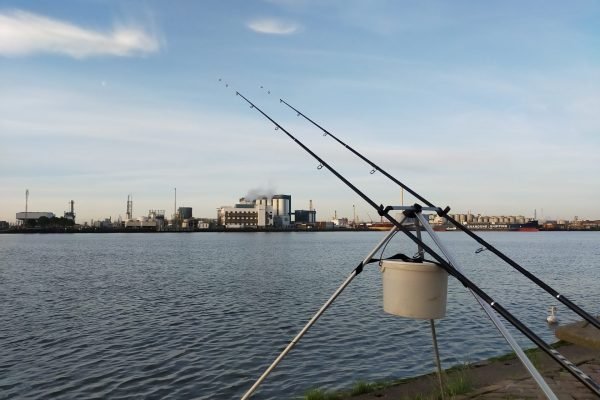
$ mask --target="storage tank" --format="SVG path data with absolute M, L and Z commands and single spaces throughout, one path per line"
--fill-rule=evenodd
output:
M 274 215 L 279 216 L 291 216 L 291 195 L 285 195 L 279 194 L 281 195 L 274 195 L 272 198 L 272 203 L 273 211 Z

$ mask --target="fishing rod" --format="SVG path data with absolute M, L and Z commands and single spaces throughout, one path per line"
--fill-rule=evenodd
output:
M 239 96 L 249 104 L 251 108 L 255 109 L 275 126 L 275 130 L 280 130 L 304 150 L 319 162 L 318 169 L 326 168 L 366 202 L 376 210 L 380 216 L 384 217 L 418 246 L 431 255 L 446 272 L 454 277 L 483 300 L 494 310 L 570 373 L 599 397 L 600 395 L 600 386 L 586 374 L 575 366 L 557 351 L 549 346 L 545 341 L 538 336 L 500 304 L 459 271 L 419 238 L 411 233 L 407 228 L 389 214 L 393 207 L 389 206 L 378 205 L 370 198 L 310 149 L 243 95 L 236 91 L 236 95 Z M 422 206 L 415 204 L 416 213 L 420 213 Z M 405 212 L 404 216 L 411 217 L 416 216 L 412 210 L 412 214 Z
M 513 260 L 465 226 L 453 218 L 448 213 L 449 207 L 442 209 L 436 206 L 390 174 L 386 171 L 341 140 L 333 134 L 281 98 L 279 103 L 283 103 L 296 112 L 297 116 L 301 116 L 321 130 L 325 134 L 322 136 L 329 136 L 372 167 L 371 174 L 379 171 L 386 177 L 401 187 L 427 206 L 437 208 L 437 213 L 440 217 L 444 217 L 453 225 L 464 232 L 479 243 L 536 284 L 580 316 L 600 330 L 600 321 L 596 318 L 585 311 L 570 300 Z

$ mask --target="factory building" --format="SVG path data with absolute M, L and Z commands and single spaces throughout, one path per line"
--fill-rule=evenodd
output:
M 260 196 L 254 199 L 241 198 L 237 204 L 233 206 L 223 206 L 217 210 L 217 225 L 235 229 L 246 228 L 268 227 L 271 226 L 283 228 L 291 226 L 291 195 L 275 195 L 270 198 L 267 196 Z
M 192 207 L 179 207 L 177 213 L 180 220 L 192 219 Z
M 44 217 L 50 219 L 55 217 L 55 214 L 51 212 L 19 212 L 17 213 L 16 214 L 16 219 L 22 223 L 29 222 L 29 221 L 36 222 L 40 218 Z
M 165 223 L 165 217 L 164 219 L 165 211 L 163 210 L 149 210 L 147 217 L 143 216 L 139 217 L 136 219 L 129 219 L 124 222 L 124 228 L 134 230 L 138 230 L 159 231 L 163 230 Z
M 74 202 L 72 199 L 69 203 L 70 207 L 70 211 L 65 211 L 64 214 L 64 218 L 72 221 L 75 222 L 75 219 L 76 215 L 74 209 Z
M 225 206 L 218 209 L 217 224 L 228 228 L 251 228 L 272 226 L 273 222 L 272 207 L 261 204 L 249 204 L 239 203 L 234 206 Z
M 294 214 L 295 218 L 295 223 L 298 224 L 315 224 L 316 222 L 316 211 L 314 210 L 295 210 Z

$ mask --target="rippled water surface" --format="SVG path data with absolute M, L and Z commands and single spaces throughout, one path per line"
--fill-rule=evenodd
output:
M 323 233 L 78 234 L 74 235 L 0 235 L 0 398 L 124 398 L 219 399 L 239 398 L 383 235 L 377 232 Z M 381 279 L 377 264 L 369 265 L 259 389 L 254 399 L 281 399 L 298 397 L 311 387 L 346 388 L 358 379 L 375 380 L 412 376 L 434 370 L 429 324 L 383 314 L 381 303 Z M 599 294 L 600 234 L 591 232 L 550 232 L 528 233 L 496 232 L 481 235 L 589 312 L 600 313 Z M 552 330 L 545 323 L 548 305 L 557 305 L 561 323 L 578 319 L 572 312 L 487 251 L 475 255 L 478 245 L 458 232 L 440 234 L 460 261 L 468 276 L 547 341 L 554 341 Z M 487 358 L 510 350 L 465 288 L 450 279 L 447 317 L 436 322 L 444 366 Z M 416 250 L 404 240 L 395 240 L 387 247 L 386 256 L 401 250 L 411 256 Z M 534 347 L 528 340 L 512 330 L 525 347 Z

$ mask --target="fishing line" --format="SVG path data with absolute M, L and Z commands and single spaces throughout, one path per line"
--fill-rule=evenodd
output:
M 382 262 L 384 253 L 386 248 L 393 238 L 398 232 L 397 229 L 389 238 L 386 242 L 382 249 L 380 253 L 379 262 L 380 267 Z
M 600 330 L 600 320 L 595 318 L 556 290 L 490 244 L 471 230 L 457 221 L 448 214 L 450 208 L 441 209 L 430 202 L 416 192 L 350 146 L 345 143 L 333 134 L 281 98 L 279 103 L 283 103 L 296 112 L 299 117 L 301 116 L 325 133 L 322 136 L 329 136 L 372 167 L 370 174 L 373 174 L 378 171 L 426 205 L 437 208 L 437 214 L 442 217 L 461 230 L 504 261 L 536 284 L 580 316 Z
M 444 270 L 454 277 L 466 287 L 477 295 L 506 320 L 521 332 L 582 383 L 600 397 L 600 386 L 587 375 L 571 363 L 532 331 L 517 318 L 459 271 L 419 238 L 411 233 L 408 229 L 389 214 L 393 207 L 389 206 L 378 205 L 370 198 L 310 149 L 248 99 L 240 93 L 236 92 L 248 104 L 272 123 L 282 132 L 319 162 L 321 166 L 326 168 L 377 211 L 380 216 L 384 217 L 411 240 L 434 258 Z M 422 207 L 415 203 L 414 207 L 416 211 L 404 212 L 404 216 L 408 218 L 416 218 Z

